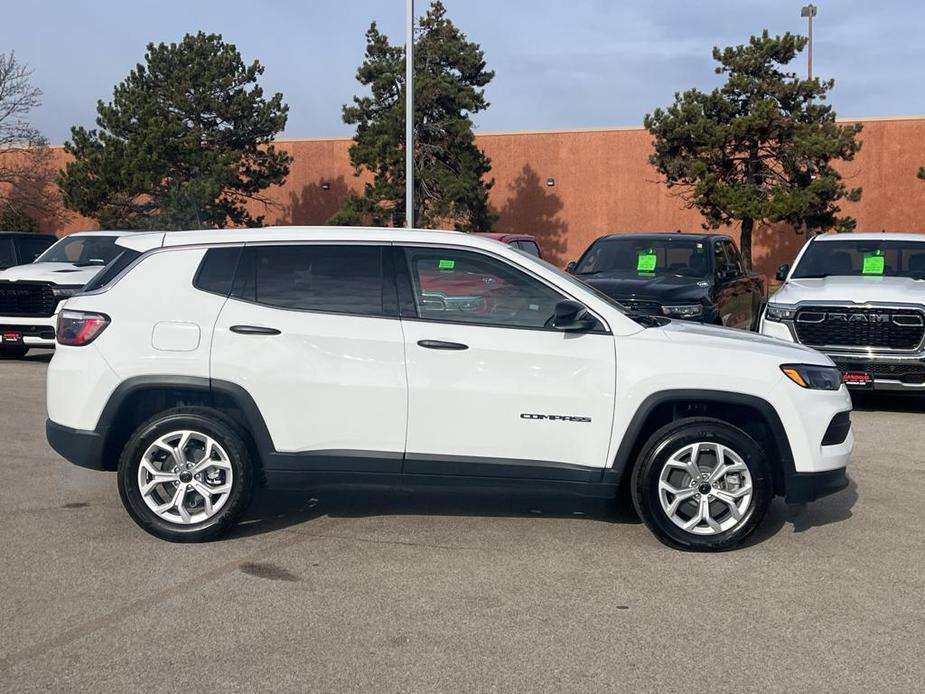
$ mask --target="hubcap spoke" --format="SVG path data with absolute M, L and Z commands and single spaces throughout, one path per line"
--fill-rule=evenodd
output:
M 232 465 L 223 447 L 209 436 L 200 432 L 186 430 L 173 432 L 162 436 L 153 443 L 139 462 L 138 471 L 138 489 L 147 507 L 162 519 L 173 524 L 184 525 L 203 522 L 218 513 L 229 499 L 234 482 Z M 168 459 L 162 462 L 163 458 L 163 453 L 168 453 Z

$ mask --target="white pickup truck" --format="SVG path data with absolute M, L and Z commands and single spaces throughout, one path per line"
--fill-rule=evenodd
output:
M 925 235 L 890 233 L 825 234 L 811 239 L 800 252 L 792 268 L 784 264 L 778 271 L 778 278 L 785 283 L 771 299 L 762 317 L 759 330 L 764 334 L 808 345 L 828 355 L 842 371 L 845 384 L 853 388 L 916 392 L 925 392 Z

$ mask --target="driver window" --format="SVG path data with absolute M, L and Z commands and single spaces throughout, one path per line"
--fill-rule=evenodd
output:
M 735 246 L 729 241 L 725 241 L 724 244 L 729 264 L 734 268 L 737 276 L 741 276 L 744 272 L 740 256 Z
M 722 242 L 714 242 L 714 272 L 718 275 L 722 275 L 729 264 Z
M 546 285 L 502 261 L 476 253 L 450 249 L 425 249 L 410 248 L 406 250 L 418 317 L 429 320 L 467 323 L 516 328 L 544 328 L 554 314 L 555 306 L 564 297 Z

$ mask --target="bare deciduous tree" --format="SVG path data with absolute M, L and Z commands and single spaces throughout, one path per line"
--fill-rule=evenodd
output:
M 17 61 L 14 52 L 0 54 L 0 228 L 20 227 L 35 228 L 37 216 L 47 221 L 56 215 L 59 208 L 53 184 L 55 173 L 47 140 L 27 119 L 29 112 L 40 104 L 41 91 L 30 83 L 31 69 Z

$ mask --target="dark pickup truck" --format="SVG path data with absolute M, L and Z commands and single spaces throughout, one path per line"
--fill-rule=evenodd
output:
M 567 271 L 604 294 L 616 300 L 633 313 L 664 316 L 756 331 L 760 314 L 767 299 L 765 281 L 762 275 L 746 271 L 739 252 L 731 238 L 722 235 L 689 233 L 657 233 L 653 234 L 612 234 L 596 239 L 578 260 L 568 264 Z

